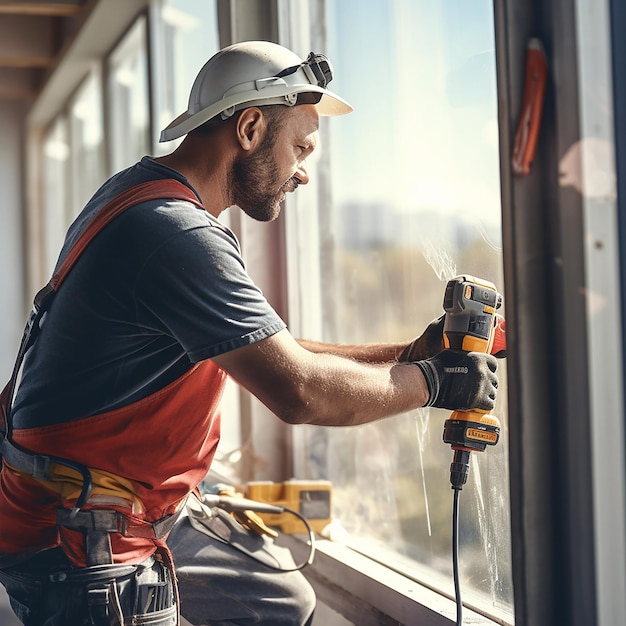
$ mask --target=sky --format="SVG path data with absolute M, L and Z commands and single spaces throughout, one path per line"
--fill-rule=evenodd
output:
M 327 28 L 327 53 L 334 67 L 336 76 L 329 87 L 355 106 L 352 114 L 331 119 L 330 145 L 322 145 L 321 150 L 330 150 L 333 173 L 332 199 L 336 204 L 373 203 L 388 205 L 401 212 L 424 212 L 463 217 L 490 231 L 500 225 L 500 195 L 493 8 L 489 0 L 326 0 Z M 184 36 L 177 39 L 180 51 L 175 72 L 176 115 L 184 109 L 191 82 L 204 61 L 217 50 L 214 0 L 168 0 L 167 9 L 179 29 L 188 22 Z M 306 16 L 306 3 L 295 6 L 288 4 L 294 15 Z M 305 56 L 309 50 L 295 50 Z
M 451 214 L 462 212 L 487 224 L 500 222 L 500 202 L 497 108 L 492 4 L 487 0 L 444 0 L 426 1 L 404 0 L 329 0 L 329 54 L 336 70 L 336 78 L 331 87 L 355 107 L 354 114 L 332 120 L 333 166 L 341 171 L 334 194 L 338 202 L 361 199 L 389 202 L 405 211 L 436 209 Z

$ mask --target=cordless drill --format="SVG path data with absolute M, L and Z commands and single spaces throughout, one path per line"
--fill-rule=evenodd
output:
M 496 310 L 502 305 L 502 297 L 492 283 L 469 275 L 460 275 L 450 280 L 446 287 L 443 305 L 445 316 L 443 335 L 444 347 L 459 350 L 487 353 L 491 352 L 496 328 Z M 499 420 L 488 412 L 479 410 L 453 412 L 444 425 L 443 441 L 451 445 L 454 455 L 450 470 L 450 480 L 453 489 L 461 490 L 468 477 L 470 451 L 484 451 L 487 445 L 494 445 L 498 442 L 500 430 Z

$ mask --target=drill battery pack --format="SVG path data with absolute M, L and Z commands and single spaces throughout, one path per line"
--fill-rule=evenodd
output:
M 276 483 L 269 481 L 258 481 L 246 483 L 246 495 L 249 499 L 287 508 L 297 512 L 306 519 L 314 532 L 319 533 L 331 522 L 331 503 L 332 487 L 330 481 L 310 481 L 293 479 L 282 483 Z M 298 518 L 286 511 L 285 513 L 270 514 L 264 513 L 259 515 L 268 526 L 276 527 L 286 534 L 304 533 L 306 528 Z
M 453 445 L 453 449 L 462 449 L 476 451 L 484 451 L 487 445 L 494 445 L 499 441 L 500 427 L 499 421 L 494 415 L 471 412 L 456 411 L 444 424 L 443 442 Z

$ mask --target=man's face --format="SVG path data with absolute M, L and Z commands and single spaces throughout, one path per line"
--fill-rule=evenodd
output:
M 287 192 L 292 192 L 301 184 L 306 184 L 309 179 L 304 164 L 305 159 L 313 152 L 317 143 L 317 134 L 319 123 L 317 111 L 313 105 L 298 105 L 289 110 L 278 129 L 270 123 L 261 144 L 253 153 L 235 160 L 230 176 L 230 183 L 234 202 L 249 216 L 259 221 L 272 221 L 280 214 L 280 206 Z

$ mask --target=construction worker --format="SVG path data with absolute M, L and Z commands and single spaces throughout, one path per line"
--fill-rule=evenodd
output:
M 362 424 L 423 406 L 492 410 L 496 395 L 495 357 L 441 349 L 440 326 L 435 324 L 418 340 L 393 345 L 341 346 L 296 340 L 247 274 L 233 233 L 217 220 L 222 212 L 235 204 L 255 220 L 270 221 L 278 216 L 284 196 L 309 180 L 305 162 L 317 146 L 319 115 L 342 115 L 352 110 L 349 104 L 326 88 L 333 75 L 328 58 L 312 53 L 305 61 L 281 46 L 266 42 L 247 42 L 225 48 L 210 59 L 200 71 L 191 91 L 188 109 L 161 132 L 162 142 L 186 136 L 171 155 L 147 158 L 112 177 L 94 195 L 68 231 L 53 281 L 39 293 L 27 328 L 21 380 L 15 375 L 2 396 L 5 431 L 0 489 L 0 576 L 17 615 L 26 625 L 63 625 L 145 623 L 161 626 L 178 624 L 179 612 L 193 624 L 310 625 L 315 603 L 314 593 L 299 572 L 277 573 L 274 565 L 289 567 L 289 557 L 265 537 L 248 532 L 229 516 L 207 509 L 192 493 L 207 474 L 219 439 L 219 401 L 227 374 L 287 423 L 338 426 Z M 95 232 L 86 246 L 80 237 Z

